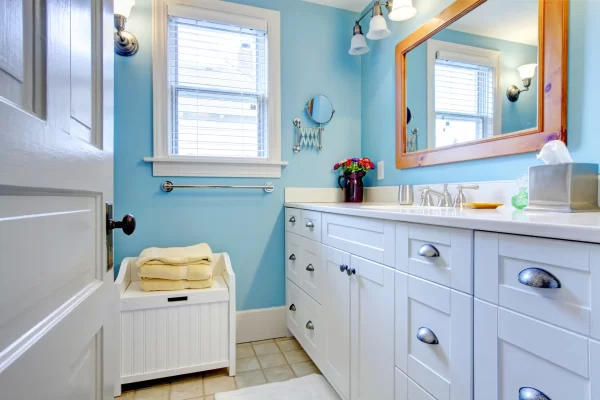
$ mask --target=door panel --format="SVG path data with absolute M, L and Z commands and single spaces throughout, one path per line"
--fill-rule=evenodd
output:
M 394 270 L 379 264 L 357 257 L 351 256 L 351 266 L 356 272 L 350 277 L 352 294 L 351 319 L 351 400 L 390 399 L 394 397 L 394 354 L 390 349 L 394 349 Z
M 0 0 L 0 122 L 0 200 L 0 385 L 3 399 L 109 399 L 113 397 L 118 369 L 118 302 L 118 293 L 113 284 L 113 270 L 107 270 L 105 209 L 104 204 L 113 198 L 113 18 L 112 1 L 71 0 L 22 1 Z M 73 115 L 89 130 L 83 141 L 70 126 Z
M 324 319 L 326 324 L 324 366 L 324 372 L 330 381 L 346 399 L 350 399 L 350 280 L 345 271 L 340 271 L 340 266 L 350 266 L 350 254 L 326 246 L 322 246 L 323 259 L 322 264 L 326 271 L 326 294 L 324 300 Z

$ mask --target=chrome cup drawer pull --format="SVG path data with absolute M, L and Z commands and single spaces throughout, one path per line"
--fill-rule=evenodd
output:
M 289 220 L 290 223 L 295 223 L 296 221 L 295 217 L 293 215 Z
M 519 273 L 518 278 L 519 282 L 524 285 L 537 288 L 554 289 L 561 288 L 561 284 L 559 280 L 554 275 L 549 272 L 542 269 L 536 268 L 528 268 L 523 270 Z
M 289 260 L 295 261 L 296 259 L 296 258 L 295 254 L 293 254 L 289 256 Z
M 313 330 L 315 329 L 313 324 L 312 321 L 308 321 L 306 325 L 306 329 Z
M 313 222 L 309 220 L 306 224 L 306 227 L 310 229 L 314 228 L 314 224 Z
M 545 395 L 545 394 L 534 388 L 528 387 L 522 387 L 519 391 L 519 400 L 551 400 L 550 398 Z
M 310 272 L 314 272 L 314 270 L 315 270 L 313 265 L 311 264 L 309 264 L 306 268 L 306 270 Z
M 295 304 L 291 304 L 289 308 L 290 311 L 296 311 L 296 307 Z
M 430 329 L 425 327 L 422 327 L 418 329 L 417 334 L 417 339 L 422 342 L 426 344 L 432 345 L 436 345 L 440 343 L 439 342 L 436 335 Z
M 419 248 L 418 253 L 419 256 L 430 258 L 438 257 L 441 255 L 440 254 L 436 247 L 430 244 L 424 244 Z

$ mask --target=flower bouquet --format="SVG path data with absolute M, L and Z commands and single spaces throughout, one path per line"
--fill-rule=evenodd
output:
M 345 202 L 362 202 L 364 190 L 362 179 L 369 170 L 375 169 L 374 164 L 367 158 L 349 158 L 335 164 L 333 168 L 335 171 L 342 170 L 343 172 L 338 178 L 338 185 L 344 192 L 344 196 Z M 345 182 L 342 184 L 342 179 Z

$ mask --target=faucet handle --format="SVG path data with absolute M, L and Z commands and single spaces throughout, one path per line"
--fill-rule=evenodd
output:
M 426 186 L 422 188 L 417 189 L 421 192 L 421 206 L 431 206 L 431 205 L 433 201 L 430 192 L 431 190 L 429 186 Z
M 457 184 L 458 193 L 455 200 L 454 205 L 456 207 L 463 207 L 466 202 L 466 198 L 462 191 L 465 189 L 476 190 L 480 189 L 478 184 L 469 185 L 465 185 L 459 184 L 458 186 Z

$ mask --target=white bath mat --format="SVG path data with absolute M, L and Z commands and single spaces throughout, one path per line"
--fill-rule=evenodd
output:
M 246 388 L 231 392 L 219 393 L 215 394 L 215 400 L 319 400 L 341 400 L 335 391 L 323 376 L 319 374 L 313 374 L 307 376 L 286 381 L 251 387 Z

